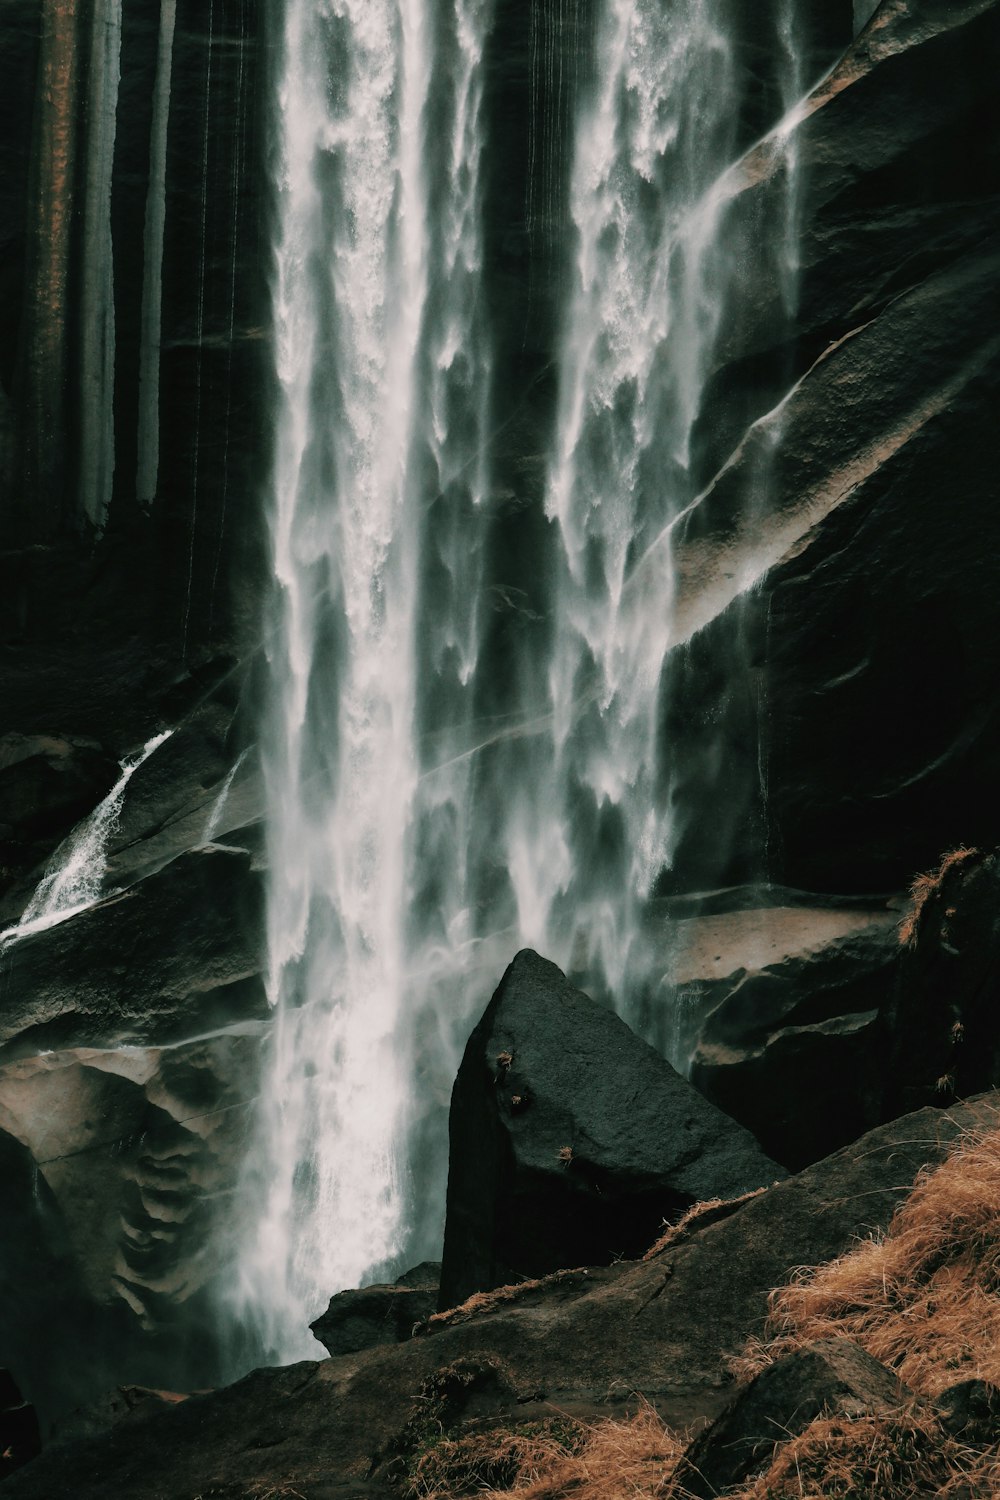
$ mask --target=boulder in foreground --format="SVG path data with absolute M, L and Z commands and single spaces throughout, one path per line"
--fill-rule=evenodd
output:
M 555 965 L 527 949 L 516 955 L 467 1045 L 451 1103 L 449 1177 L 440 1307 L 454 1306 L 475 1292 L 570 1266 L 603 1264 L 643 1254 L 662 1227 L 696 1201 L 741 1195 L 785 1176 L 748 1132 L 707 1101 L 618 1017 L 573 987 Z

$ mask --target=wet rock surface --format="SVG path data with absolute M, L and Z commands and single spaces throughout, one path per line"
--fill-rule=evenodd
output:
M 711 1106 L 619 1018 L 573 987 L 556 966 L 527 950 L 515 957 L 467 1046 L 452 1095 L 448 1194 L 440 1306 L 456 1305 L 472 1293 L 525 1277 L 535 1277 L 571 1264 L 598 1264 L 640 1253 L 654 1239 L 659 1226 L 698 1199 L 733 1195 L 771 1183 L 781 1173 L 748 1133 Z
M 868 1134 L 853 1146 L 743 1204 L 727 1218 L 708 1223 L 652 1258 L 599 1271 L 589 1290 L 582 1276 L 568 1298 L 557 1277 L 550 1300 L 541 1288 L 528 1288 L 525 1302 L 488 1300 L 465 1321 L 439 1324 L 440 1331 L 394 1346 L 253 1374 L 231 1387 L 134 1420 L 98 1439 L 49 1452 L 9 1480 L 11 1500 L 103 1500 L 111 1492 L 125 1500 L 184 1500 L 217 1487 L 223 1495 L 285 1484 L 306 1491 L 312 1500 L 394 1494 L 415 1440 L 414 1420 L 433 1403 L 449 1436 L 489 1415 L 521 1421 L 555 1413 L 612 1415 L 641 1393 L 672 1425 L 719 1414 L 733 1394 L 726 1359 L 763 1328 L 769 1291 L 799 1265 L 817 1263 L 847 1250 L 858 1236 L 885 1226 L 923 1164 L 940 1161 L 962 1129 L 996 1127 L 1000 1119 L 995 1095 L 942 1112 L 930 1108 Z
M 697 633 L 675 653 L 663 701 L 677 807 L 714 810 L 684 822 L 667 892 L 760 878 L 824 893 L 893 891 L 959 840 L 992 847 L 998 836 L 991 786 L 997 750 L 992 644 L 1000 638 L 990 563 L 997 546 L 990 430 L 1000 376 L 994 322 L 984 311 L 996 280 L 996 229 L 1000 219 L 1000 163 L 993 77 L 1000 36 L 1000 11 L 990 0 L 920 5 L 886 3 L 804 108 L 794 136 L 804 175 L 801 227 L 802 281 L 792 348 L 773 345 L 782 325 L 778 287 L 752 281 L 760 257 L 741 258 L 751 289 L 727 324 L 703 433 L 705 494 L 674 530 L 681 576 L 679 613 Z M 758 232 L 780 183 L 780 158 L 766 143 L 746 157 L 728 209 L 734 244 Z M 736 515 L 731 501 L 737 489 L 769 495 L 763 513 Z M 798 379 L 780 413 L 748 434 L 745 425 L 771 409 Z M 782 445 L 773 467 L 768 433 Z
M 763 963 L 753 964 L 753 945 L 747 947 L 747 967 L 725 977 L 692 981 L 678 996 L 682 1005 L 695 999 L 703 1017 L 690 1060 L 690 1079 L 709 1100 L 751 1130 L 772 1158 L 795 1170 L 824 1157 L 883 1119 L 884 1052 L 881 1016 L 892 996 L 899 961 L 898 912 L 824 912 L 818 922 L 814 911 L 774 910 L 741 914 L 739 924 L 755 919 Z M 786 927 L 799 930 L 799 951 L 779 952 L 794 940 L 790 933 L 779 946 L 779 936 Z M 721 948 L 727 919 L 709 919 Z M 775 947 L 768 954 L 764 940 L 770 931 Z

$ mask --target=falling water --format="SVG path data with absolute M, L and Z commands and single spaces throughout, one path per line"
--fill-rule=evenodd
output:
M 280 239 L 276 260 L 275 319 L 280 399 L 272 522 L 277 616 L 273 636 L 270 738 L 265 759 L 270 809 L 269 953 L 275 1035 L 258 1162 L 263 1209 L 256 1241 L 243 1259 L 243 1295 L 258 1315 L 263 1346 L 279 1354 L 295 1354 L 326 1294 L 397 1258 L 404 1246 L 407 1161 L 402 1147 L 407 1067 L 398 1036 L 406 986 L 411 841 L 419 775 L 417 675 L 463 687 L 475 667 L 475 510 L 481 497 L 483 372 L 477 348 L 479 73 L 487 6 L 482 0 L 346 0 L 331 10 L 308 0 L 288 0 L 281 91 Z M 423 826 L 452 801 L 446 786 L 423 808 Z M 433 79 L 436 126 L 428 128 Z
M 108 845 L 117 828 L 128 785 L 137 770 L 170 736 L 173 731 L 166 731 L 151 738 L 139 753 L 125 758 L 120 764 L 121 775 L 107 795 L 56 850 L 17 926 L 0 933 L 0 942 L 8 942 L 51 927 L 85 909 L 109 893 L 105 888 Z
M 447 1097 L 468 1024 L 516 948 L 529 942 L 606 990 L 627 1010 L 649 976 L 641 938 L 648 900 L 673 850 L 660 699 L 672 624 L 670 551 L 649 546 L 696 495 L 695 433 L 718 336 L 739 283 L 722 231 L 739 124 L 731 0 L 601 0 L 587 93 L 562 100 L 557 53 L 570 8 L 560 0 L 531 8 L 531 67 L 560 118 L 574 121 L 569 203 L 575 239 L 558 352 L 558 396 L 545 498 L 547 564 L 529 581 L 499 570 L 498 555 L 533 563 L 503 535 L 489 468 L 492 359 L 483 303 L 483 76 L 492 20 L 491 0 L 286 0 L 281 88 L 274 310 L 279 394 L 271 519 L 275 588 L 264 762 L 270 815 L 268 932 L 273 1041 L 242 1201 L 252 1203 L 258 1222 L 240 1247 L 236 1308 L 258 1351 L 285 1359 L 314 1351 L 305 1328 L 334 1290 L 397 1271 L 441 1243 Z M 554 211 L 565 141 L 543 121 L 533 131 L 526 217 Z M 783 297 L 793 296 L 797 177 L 786 132 L 773 149 L 788 152 L 784 219 L 775 237 Z M 799 89 L 791 0 L 778 0 L 788 97 Z M 491 625 L 497 609 L 525 624 L 516 652 Z

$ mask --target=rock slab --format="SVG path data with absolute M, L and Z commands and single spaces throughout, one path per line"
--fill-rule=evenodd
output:
M 378 1284 L 341 1291 L 332 1297 L 326 1311 L 309 1327 L 331 1356 L 354 1353 L 370 1347 L 399 1343 L 411 1337 L 416 1326 L 426 1322 L 437 1307 L 440 1267 L 438 1263 L 426 1262 L 407 1272 L 393 1284 Z
M 734 1196 L 769 1184 L 785 1175 L 745 1130 L 705 1100 L 619 1018 L 574 988 L 555 965 L 526 949 L 516 956 L 468 1043 L 452 1094 L 449 1175 L 440 1306 L 456 1305 L 475 1292 L 573 1265 L 602 1264 L 643 1254 L 664 1224 L 697 1200 Z
M 822 1414 L 858 1415 L 887 1412 L 900 1406 L 910 1393 L 894 1374 L 855 1343 L 846 1339 L 831 1338 L 810 1343 L 766 1367 L 690 1445 L 675 1475 L 676 1484 L 698 1500 L 710 1500 L 724 1490 L 741 1482 L 767 1461 L 776 1443 L 803 1430 L 809 1423 Z

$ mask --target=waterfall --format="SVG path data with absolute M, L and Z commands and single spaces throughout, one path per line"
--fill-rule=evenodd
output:
M 411 861 L 420 768 L 416 690 L 418 676 L 467 684 L 475 663 L 475 511 L 481 498 L 484 371 L 477 351 L 479 73 L 487 7 L 482 0 L 345 0 L 331 11 L 308 0 L 288 0 L 280 97 L 280 227 L 275 284 L 277 370 L 281 394 L 271 520 L 276 592 L 265 769 L 270 809 L 269 986 L 276 1019 L 254 1189 L 263 1201 L 256 1239 L 242 1257 L 242 1295 L 255 1312 L 263 1347 L 282 1356 L 312 1346 L 304 1329 L 331 1292 L 396 1259 L 404 1246 L 407 1164 L 402 1142 L 409 1066 L 398 1041 L 407 983 Z M 422 821 L 449 802 L 449 790 L 437 788 Z M 420 630 L 424 594 L 432 601 Z
M 316 1351 L 305 1330 L 335 1290 L 397 1272 L 441 1244 L 448 1094 L 469 1025 L 517 947 L 533 944 L 635 1014 L 653 971 L 644 926 L 657 879 L 674 852 L 669 759 L 661 730 L 673 600 L 670 548 L 652 545 L 698 494 L 697 426 L 721 330 L 740 290 L 739 257 L 723 232 L 738 141 L 740 75 L 731 0 L 601 0 L 591 66 L 560 71 L 559 48 L 574 9 L 560 0 L 532 4 L 527 48 L 532 108 L 524 227 L 558 215 L 563 190 L 573 230 L 557 352 L 558 386 L 537 559 L 526 557 L 492 476 L 492 331 L 484 310 L 483 86 L 493 15 L 491 0 L 286 0 L 278 112 L 274 310 L 278 404 L 270 518 L 274 583 L 263 757 L 269 814 L 268 943 L 273 1035 L 241 1198 L 255 1222 L 241 1232 L 229 1307 L 258 1356 L 289 1359 Z M 771 267 L 786 307 L 795 301 L 798 169 L 787 124 L 772 136 L 786 167 Z M 791 0 L 775 0 L 779 85 L 786 105 L 802 89 Z
M 639 596 L 625 588 L 632 565 L 646 543 L 692 498 L 691 435 L 733 268 L 717 230 L 723 199 L 717 184 L 735 149 L 734 61 L 721 0 L 690 0 L 686 6 L 664 7 L 655 0 L 608 0 L 600 23 L 597 90 L 578 123 L 571 192 L 576 248 L 560 353 L 560 395 L 546 509 L 558 528 L 559 552 L 553 602 L 554 642 L 547 676 L 553 717 L 546 774 L 529 787 L 508 827 L 508 859 L 520 886 L 517 907 L 551 952 L 602 976 L 623 1009 L 644 965 L 638 946 L 641 910 L 671 852 L 669 808 L 664 804 L 658 730 L 660 677 L 670 641 L 670 566 Z

